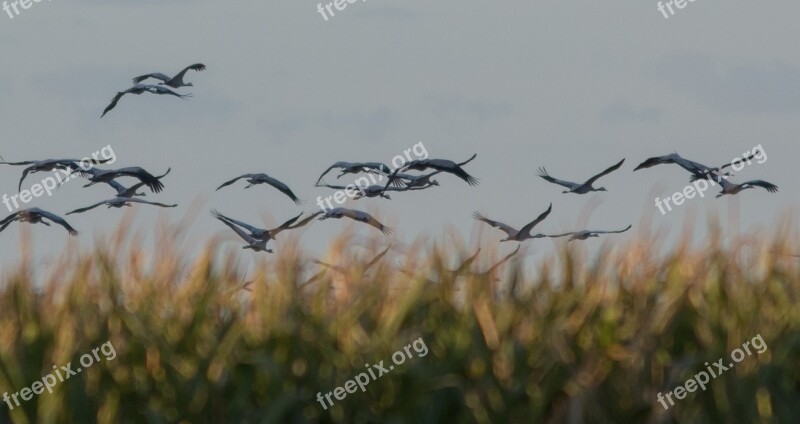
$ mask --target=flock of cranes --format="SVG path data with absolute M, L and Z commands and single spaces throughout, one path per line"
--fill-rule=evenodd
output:
M 153 193 L 160 193 L 164 187 L 161 180 L 171 171 L 155 176 L 139 166 L 105 170 L 95 167 L 109 161 L 100 159 L 83 162 L 71 159 L 49 159 L 40 161 L 0 162 L 5 165 L 26 166 L 20 179 L 18 191 L 29 174 L 59 170 L 72 178 L 79 175 L 89 181 L 84 187 L 105 183 L 117 192 L 113 198 L 67 212 L 66 215 L 83 213 L 99 207 L 118 208 L 140 204 L 174 209 L 178 204 L 168 204 L 140 199 L 146 193 L 137 191 L 144 186 Z M 460 162 L 444 159 L 425 159 L 411 160 L 394 170 L 379 162 L 336 162 L 326 169 L 317 180 L 314 186 L 346 191 L 351 186 L 333 185 L 324 182 L 323 178 L 333 170 L 339 170 L 337 178 L 364 173 L 379 174 L 387 182 L 360 188 L 354 199 L 366 197 L 392 199 L 386 192 L 400 192 L 424 190 L 441 185 L 432 177 L 450 174 L 475 187 L 480 181 L 465 171 L 464 167 L 476 158 L 474 153 L 469 159 Z M 388 236 L 394 229 L 384 225 L 368 213 L 359 210 L 340 207 L 323 208 L 302 219 L 304 211 L 272 229 L 262 229 L 212 210 L 212 215 L 240 237 L 245 243 L 243 249 L 272 253 L 267 244 L 282 232 L 304 227 L 316 218 L 320 220 L 348 218 L 371 226 Z M 662 164 L 676 164 L 691 174 L 690 181 L 706 179 L 718 182 L 722 190 L 716 197 L 739 194 L 742 190 L 759 187 L 773 193 L 778 191 L 778 186 L 762 180 L 752 180 L 737 184 L 727 180 L 733 174 L 724 171 L 731 163 L 716 167 L 709 167 L 682 157 L 674 153 L 647 159 L 636 167 L 634 171 Z M 185 98 L 192 94 L 180 94 L 170 89 L 194 86 L 184 81 L 187 71 L 205 71 L 206 65 L 199 63 L 187 67 L 172 77 L 161 73 L 150 73 L 133 78 L 134 86 L 124 91 L 118 92 L 103 112 L 101 118 L 114 108 L 125 94 L 165 94 Z M 603 234 L 622 233 L 632 228 L 631 224 L 621 230 L 582 230 L 553 235 L 532 234 L 533 229 L 548 217 L 552 210 L 552 202 L 547 209 L 533 220 L 519 229 L 474 212 L 473 218 L 500 230 L 507 235 L 502 241 L 522 242 L 530 239 L 569 237 L 568 241 L 583 240 Z M 37 208 L 31 208 L 15 212 L 0 221 L 0 233 L 13 222 L 59 224 L 75 237 L 78 233 L 63 217 Z M 577 194 L 606 191 L 605 187 L 593 186 L 599 179 L 621 168 L 625 159 L 618 162 L 581 183 L 577 183 L 554 178 L 541 166 L 538 176 L 548 182 L 567 188 L 562 193 Z M 268 185 L 281 192 L 297 205 L 304 203 L 285 183 L 264 173 L 246 173 L 222 183 L 216 190 L 230 186 L 241 180 L 247 180 L 246 189 L 258 185 Z M 137 183 L 128 187 L 116 181 L 124 177 L 137 179 Z M 161 80 L 157 85 L 142 84 L 149 79 Z M 512 257 L 515 251 L 500 262 L 496 266 Z M 385 251 L 370 263 L 376 262 L 384 255 Z M 746 161 L 757 155 L 757 150 Z M 334 267 L 321 262 L 330 269 Z

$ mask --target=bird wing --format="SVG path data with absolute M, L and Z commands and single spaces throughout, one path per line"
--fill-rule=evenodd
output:
M 766 189 L 769 193 L 774 193 L 778 191 L 778 186 L 763 180 L 752 180 L 741 183 L 759 187 Z
M 292 191 L 286 184 L 268 175 L 264 174 L 260 177 L 270 185 L 274 187 L 286 195 L 298 205 L 302 203 L 302 202 Z
M 341 168 L 348 167 L 352 164 L 350 164 L 346 162 L 338 161 L 332 165 L 323 172 L 318 179 L 316 183 L 317 186 L 319 183 L 325 175 L 333 169 L 336 168 Z
M 510 237 L 514 237 L 517 235 L 518 231 L 512 227 L 506 224 L 486 218 L 478 212 L 476 210 L 473 214 L 473 218 L 480 221 L 484 222 L 495 228 L 497 228 L 503 231 Z
M 198 71 L 203 71 L 207 68 L 204 64 L 198 63 L 189 66 L 185 68 L 177 74 L 176 75 L 173 79 L 177 81 L 183 82 L 183 78 L 187 71 L 191 70 Z
M 223 219 L 218 217 L 218 219 L 234 231 L 238 235 L 249 244 L 252 244 L 257 241 L 256 239 L 249 234 L 245 233 L 243 230 L 231 223 Z
M 317 211 L 293 226 L 288 227 L 288 229 L 294 229 L 302 227 L 306 225 L 311 221 L 318 216 L 323 214 L 323 212 L 321 211 Z
M 19 212 L 14 212 L 2 220 L 0 220 L 0 225 L 6 225 L 12 222 L 17 220 L 19 217 Z
M 323 183 L 325 184 L 317 184 L 317 187 L 324 187 L 339 190 L 345 190 L 346 188 L 346 186 L 335 185 L 331 185 L 327 183 Z
M 115 199 L 108 199 L 110 200 L 105 200 L 92 205 L 87 207 L 76 209 L 72 211 L 66 213 L 66 215 L 81 213 L 95 208 L 102 205 L 107 204 Z
M 15 165 L 19 166 L 20 165 L 30 165 L 34 163 L 34 161 L 13 162 L 8 162 L 2 161 L 4 162 L 0 162 L 0 164 Z
M 468 159 L 467 160 L 457 164 L 459 166 L 463 166 L 475 159 L 477 157 L 477 153 L 475 153 Z
M 574 235 L 580 233 L 578 232 L 569 232 L 565 233 L 556 235 L 549 235 L 546 237 L 553 238 L 557 238 L 561 237 Z
M 457 176 L 468 183 L 469 185 L 474 186 L 478 184 L 478 179 L 470 175 L 457 164 L 449 160 L 436 159 L 427 161 L 426 166 L 439 171 L 450 173 Z
M 620 168 L 624 162 L 625 161 L 624 157 L 621 161 L 598 174 L 587 180 L 585 184 L 591 185 L 592 184 L 597 180 L 603 176 L 608 174 Z
M 220 185 L 216 190 L 220 190 L 220 189 L 228 186 L 236 182 L 241 179 L 246 178 L 250 178 L 255 174 L 244 174 L 240 176 L 232 179 Z
M 678 159 L 682 159 L 677 153 L 673 153 L 668 155 L 658 156 L 649 158 L 637 166 L 634 171 L 641 169 L 646 168 L 661 164 L 676 163 L 675 161 Z
M 168 82 L 171 78 L 168 76 L 162 73 L 156 72 L 157 73 L 152 73 L 139 76 L 132 79 L 134 83 L 134 84 L 138 84 L 145 80 L 149 78 L 154 78 L 160 80 L 164 82 Z
M 126 93 L 127 92 L 118 92 L 113 98 L 111 102 L 104 110 L 101 116 L 101 118 L 110 111 L 116 107 L 119 101 Z
M 141 199 L 135 198 L 130 198 L 125 201 L 129 202 L 145 204 L 162 207 L 165 208 L 171 208 L 179 206 L 176 204 L 169 205 L 157 202 L 153 202 Z
M 29 172 L 33 169 L 33 166 L 31 166 L 24 169 L 21 177 L 19 182 L 18 191 L 21 191 L 21 186 L 24 180 L 27 176 Z
M 620 230 L 612 231 L 603 230 L 605 231 L 595 231 L 587 230 L 587 232 L 592 233 L 601 234 L 620 233 L 624 232 L 632 228 L 632 225 L 630 225 L 624 229 Z
M 163 183 L 157 178 L 142 168 L 140 167 L 128 167 L 111 171 L 109 172 L 116 176 L 127 176 L 137 178 L 146 185 L 147 185 L 150 190 L 157 193 L 161 191 L 164 187 Z
M 62 218 L 56 215 L 46 211 L 40 210 L 36 212 L 41 216 L 48 219 L 53 222 L 62 226 L 68 231 L 70 235 L 74 236 L 78 236 L 78 231 L 72 227 Z
M 278 227 L 274 229 L 269 231 L 272 237 L 273 236 L 275 235 L 279 232 L 287 229 L 291 229 L 293 224 L 303 215 L 303 211 L 301 213 L 294 217 L 286 221 Z
M 213 216 L 220 220 L 234 224 L 246 229 L 252 234 L 253 233 L 264 232 L 265 230 L 250 225 L 241 221 L 235 220 L 237 219 L 230 218 L 222 214 L 215 210 L 212 210 L 211 212 Z
M 366 212 L 349 209 L 343 209 L 343 215 L 348 217 L 354 220 L 362 222 L 372 226 L 378 229 L 386 235 L 390 235 L 392 233 L 393 229 L 390 227 L 385 226 L 376 219 Z
M 149 91 L 154 94 L 165 95 L 172 95 L 181 98 L 192 97 L 192 93 L 186 94 L 180 94 L 172 90 L 162 86 L 152 86 Z
M 520 229 L 519 234 L 525 236 L 530 237 L 530 232 L 535 226 L 546 218 L 550 213 L 552 209 L 552 202 L 547 210 L 538 216 L 537 218 Z
M 750 161 L 757 156 L 759 152 L 756 148 L 751 155 L 743 159 L 743 160 L 748 162 Z M 733 166 L 734 161 L 729 162 L 719 167 L 720 170 Z
M 539 176 L 549 182 L 563 186 L 571 190 L 576 188 L 580 186 L 580 184 L 575 183 L 557 179 L 550 176 L 544 167 L 539 167 Z

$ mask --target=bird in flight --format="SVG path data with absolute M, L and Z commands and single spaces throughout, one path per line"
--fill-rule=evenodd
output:
M 751 180 L 738 184 L 730 182 L 727 178 L 722 178 L 717 181 L 721 186 L 721 192 L 715 196 L 718 198 L 727 195 L 733 195 L 737 194 L 743 190 L 758 187 L 765 188 L 769 193 L 774 193 L 778 191 L 778 186 L 762 180 Z
M 71 236 L 77 236 L 79 232 L 72 227 L 62 218 L 54 214 L 38 208 L 31 208 L 18 211 L 8 216 L 2 220 L 0 220 L 0 232 L 2 232 L 7 226 L 16 221 L 29 223 L 32 224 L 41 223 L 47 226 L 51 224 L 43 220 L 46 219 L 65 228 Z
M 458 163 L 450 160 L 442 159 L 434 159 L 414 160 L 395 170 L 395 175 L 401 171 L 414 170 L 423 172 L 428 169 L 432 169 L 436 171 L 448 173 L 452 174 L 460 178 L 472 186 L 477 185 L 479 181 L 478 179 L 468 174 L 462 167 L 476 158 L 477 154 L 475 154 L 470 158 L 464 162 Z
M 93 168 L 89 170 L 83 171 L 83 175 L 91 182 L 83 186 L 88 187 L 97 183 L 109 182 L 117 178 L 126 176 L 136 178 L 145 185 L 152 191 L 156 193 L 160 192 L 165 187 L 159 179 L 140 167 L 127 167 L 114 170 L 101 170 L 97 168 Z
M 82 161 L 75 159 L 48 159 L 40 161 L 0 162 L 0 164 L 4 164 L 17 166 L 28 165 L 23 171 L 19 184 L 18 190 L 21 190 L 21 185 L 29 173 L 44 172 L 49 172 L 57 169 L 67 171 L 67 176 L 75 172 L 82 174 L 86 169 L 82 166 L 85 162 L 87 165 L 94 165 L 106 163 L 112 159 L 90 159 Z
M 586 230 L 566 233 L 558 235 L 551 235 L 547 237 L 555 238 L 566 236 L 571 236 L 568 241 L 577 240 L 585 240 L 591 237 L 599 237 L 600 234 L 621 233 L 628 230 L 633 227 L 630 225 L 623 230 L 613 231 L 600 231 Z
M 346 217 L 370 225 L 379 230 L 386 235 L 391 235 L 393 229 L 382 224 L 376 219 L 366 212 L 351 209 L 341 208 L 337 208 L 329 209 L 325 212 L 317 212 L 322 215 L 318 220 L 333 219 L 339 219 Z
M 250 174 L 244 174 L 226 182 L 219 186 L 216 190 L 219 190 L 236 182 L 241 179 L 247 179 L 248 185 L 244 188 L 250 188 L 258 184 L 267 184 L 272 186 L 286 195 L 298 205 L 303 201 L 299 199 L 286 184 L 264 173 L 252 173 Z
M 147 204 L 164 208 L 173 208 L 179 206 L 176 204 L 169 205 L 156 202 L 152 202 L 141 199 L 130 197 L 114 197 L 116 198 L 102 201 L 90 206 L 73 210 L 65 214 L 67 215 L 85 212 L 100 206 L 105 205 L 109 208 L 119 208 L 132 206 L 131 203 Z
M 173 77 L 170 77 L 162 73 L 152 73 L 143 75 L 133 78 L 133 83 L 138 84 L 147 79 L 152 78 L 163 81 L 158 84 L 160 85 L 165 85 L 174 88 L 178 88 L 187 86 L 192 87 L 193 83 L 185 83 L 183 79 L 188 70 L 201 71 L 205 71 L 206 67 L 203 63 L 197 63 L 187 67 Z
M 540 234 L 531 235 L 531 230 L 548 216 L 553 208 L 551 203 L 547 210 L 538 216 L 537 218 L 526 225 L 519 230 L 517 230 L 510 226 L 500 222 L 491 220 L 476 212 L 473 213 L 473 217 L 478 220 L 486 223 L 493 227 L 503 230 L 508 236 L 500 242 L 511 241 L 516 241 L 520 242 L 529 239 L 548 237 L 546 235 L 539 233 Z
M 688 171 L 692 174 L 690 181 L 693 182 L 699 179 L 713 179 L 719 182 L 723 176 L 733 176 L 730 172 L 721 173 L 725 168 L 733 166 L 734 162 L 730 162 L 717 167 L 710 167 L 684 158 L 676 153 L 666 155 L 653 157 L 649 158 L 637 166 L 634 171 L 641 169 L 648 168 L 662 164 L 676 164 Z M 758 155 L 758 149 L 755 149 L 753 153 L 743 160 L 749 161 Z
M 299 228 L 306 225 L 315 217 L 323 212 L 318 212 L 306 218 L 302 221 L 296 224 L 295 223 L 303 214 L 302 212 L 298 215 L 286 221 L 278 227 L 273 229 L 263 229 L 255 227 L 243 222 L 226 216 L 213 209 L 211 214 L 216 218 L 224 222 L 238 226 L 248 231 L 250 236 L 259 240 L 267 241 L 276 237 L 278 233 L 286 230 Z
M 144 182 L 140 182 L 130 187 L 126 187 L 113 179 L 105 182 L 117 191 L 116 197 L 125 198 L 130 198 L 136 196 L 146 196 L 146 193 L 140 193 L 136 191 L 146 184 Z M 170 172 L 171 168 L 169 168 L 164 174 L 154 177 L 159 180 L 166 176 Z
M 102 118 L 110 111 L 116 107 L 120 99 L 126 94 L 132 94 L 139 95 L 145 92 L 161 95 L 172 95 L 183 99 L 188 97 L 192 97 L 192 94 L 180 94 L 161 86 L 141 84 L 137 84 L 132 87 L 124 91 L 118 92 L 114 97 L 111 102 L 104 110 L 100 118 Z
M 539 168 L 539 176 L 549 182 L 563 186 L 570 189 L 562 193 L 567 193 L 584 194 L 595 191 L 608 191 L 603 187 L 596 188 L 592 186 L 598 179 L 620 168 L 625 160 L 624 157 L 621 161 L 587 180 L 581 184 L 571 182 L 557 179 L 550 176 L 544 167 Z
M 387 175 L 392 172 L 388 166 L 382 163 L 374 162 L 357 162 L 353 163 L 340 161 L 332 165 L 321 174 L 316 183 L 317 185 L 327 173 L 336 168 L 340 169 L 340 173 L 337 177 L 337 179 L 347 174 L 357 174 L 362 172 L 366 172 L 376 174 Z

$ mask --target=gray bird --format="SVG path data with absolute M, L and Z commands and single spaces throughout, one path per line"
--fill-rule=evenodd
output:
M 301 204 L 302 202 L 292 191 L 286 184 L 264 173 L 251 173 L 249 174 L 244 174 L 226 182 L 219 186 L 216 190 L 220 190 L 222 188 L 230 185 L 241 179 L 247 179 L 248 185 L 244 188 L 250 188 L 258 184 L 268 184 L 282 192 L 295 202 L 295 204 Z
M 460 178 L 472 186 L 478 185 L 479 181 L 478 179 L 468 174 L 462 167 L 463 166 L 476 158 L 477 154 L 475 154 L 470 158 L 464 162 L 458 163 L 450 160 L 442 159 L 434 159 L 414 160 L 397 169 L 404 171 L 410 170 L 423 171 L 430 169 L 441 172 L 450 173 Z
M 584 194 L 595 191 L 607 191 L 605 187 L 594 188 L 592 184 L 600 178 L 620 168 L 625 159 L 622 159 L 621 161 L 589 179 L 583 183 L 579 184 L 554 178 L 549 175 L 544 167 L 539 168 L 539 176 L 549 182 L 563 186 L 570 189 L 562 193 L 567 193 Z
M 40 161 L 0 162 L 0 164 L 14 165 L 15 166 L 30 165 L 24 169 L 19 184 L 18 191 L 21 190 L 21 185 L 28 174 L 39 172 L 49 172 L 57 169 L 65 171 L 70 171 L 68 175 L 75 173 L 82 174 L 84 170 L 81 166 L 81 160 L 75 159 L 49 159 Z M 90 159 L 84 162 L 92 165 L 103 164 L 112 159 Z
M 366 212 L 344 208 L 336 208 L 325 211 L 324 213 L 318 220 L 335 219 L 339 219 L 346 217 L 370 225 L 379 230 L 386 235 L 390 235 L 392 233 L 393 229 L 382 224 L 376 219 Z
M 94 208 L 105 205 L 109 208 L 119 208 L 132 206 L 131 203 L 147 204 L 164 208 L 173 208 L 179 206 L 176 204 L 169 205 L 156 202 L 152 202 L 141 199 L 129 197 L 116 197 L 112 199 L 102 201 L 87 207 L 76 209 L 65 214 L 67 215 L 85 212 Z
M 63 227 L 68 231 L 71 236 L 78 236 L 78 231 L 72 227 L 62 218 L 56 215 L 38 208 L 31 208 L 15 212 L 0 221 L 0 232 L 2 232 L 7 226 L 16 221 L 33 224 L 40 223 L 50 227 L 50 223 L 43 220 L 46 219 Z
M 547 237 L 555 238 L 566 236 L 571 236 L 568 242 L 574 240 L 585 240 L 591 237 L 599 237 L 600 234 L 621 233 L 628 230 L 633 227 L 630 225 L 623 230 L 613 231 L 598 231 L 586 230 L 566 233 L 558 235 L 551 235 Z
M 173 77 L 170 77 L 162 73 L 153 73 L 147 74 L 133 78 L 133 83 L 138 84 L 147 79 L 152 78 L 163 81 L 158 84 L 160 85 L 165 85 L 174 88 L 178 88 L 187 86 L 192 87 L 193 83 L 185 83 L 183 79 L 188 70 L 201 71 L 205 71 L 206 67 L 203 63 L 197 63 L 187 67 Z
M 88 187 L 98 183 L 104 183 L 122 177 L 131 177 L 136 178 L 147 186 L 152 191 L 158 193 L 164 188 L 163 182 L 162 184 L 159 179 L 140 167 L 127 167 L 114 170 L 102 170 L 97 168 L 93 168 L 82 173 L 91 182 L 83 186 Z
M 136 84 L 135 86 L 123 91 L 117 93 L 114 97 L 111 102 L 104 110 L 101 116 L 101 118 L 110 111 L 116 107 L 120 99 L 126 94 L 132 94 L 139 95 L 145 92 L 148 92 L 152 94 L 165 95 L 172 95 L 182 99 L 189 97 L 192 97 L 192 94 L 180 94 L 161 86 L 154 85 Z
M 472 213 L 474 218 L 490 225 L 503 231 L 507 234 L 507 237 L 500 242 L 511 241 L 515 241 L 520 242 L 529 239 L 548 237 L 541 233 L 533 235 L 530 233 L 532 229 L 549 215 L 552 209 L 552 205 L 551 203 L 547 210 L 538 216 L 537 218 L 526 225 L 519 230 L 517 230 L 501 222 L 491 220 L 483 216 L 477 212 Z

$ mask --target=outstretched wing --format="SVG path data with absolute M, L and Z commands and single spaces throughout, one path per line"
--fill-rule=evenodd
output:
M 68 231 L 70 235 L 74 236 L 78 236 L 78 231 L 72 227 L 62 218 L 56 215 L 46 211 L 41 210 L 37 212 L 40 216 L 48 219 L 53 222 L 62 226 Z
M 306 225 L 315 218 L 325 213 L 321 211 L 317 211 L 293 226 L 288 227 L 288 229 L 294 229 L 302 227 Z
M 518 234 L 517 230 L 506 224 L 486 218 L 478 212 L 476 210 L 473 214 L 473 218 L 480 221 L 484 222 L 495 228 L 497 228 L 503 231 L 510 237 L 514 237 Z
M 118 103 L 122 96 L 123 96 L 127 93 L 124 92 L 118 92 L 114 97 L 111 102 L 104 110 L 101 116 L 101 118 L 103 117 L 110 111 L 116 107 Z
M 236 182 L 241 179 L 246 178 L 250 178 L 255 174 L 245 174 L 240 176 L 223 183 L 215 190 L 220 190 L 220 189 L 228 186 Z
M 102 205 L 108 204 L 112 199 L 110 200 L 105 200 L 92 205 L 87 207 L 76 209 L 72 211 L 66 213 L 66 215 L 81 213 L 95 208 Z
M 188 66 L 177 74 L 174 78 L 174 79 L 178 81 L 183 82 L 183 77 L 185 76 L 186 72 L 190 70 L 198 71 L 204 71 L 207 67 L 203 64 L 199 63 Z
M 571 190 L 576 188 L 580 186 L 580 184 L 575 183 L 557 179 L 550 176 L 544 167 L 539 167 L 539 176 L 549 182 L 569 188 Z
M 621 233 L 626 231 L 632 228 L 632 225 L 630 225 L 624 229 L 615 231 L 588 231 L 591 233 L 604 234 L 617 233 Z
M 769 193 L 774 193 L 778 191 L 778 186 L 763 180 L 751 180 L 743 183 L 741 184 L 748 184 L 754 186 L 760 187 L 766 189 Z
M 608 174 L 620 168 L 624 162 L 625 161 L 624 157 L 621 161 L 614 165 L 610 167 L 586 181 L 586 184 L 590 185 L 603 176 Z
M 349 209 L 343 209 L 343 215 L 355 220 L 365 223 L 374 227 L 379 230 L 386 235 L 391 235 L 393 229 L 384 225 L 377 220 L 369 214 L 365 212 Z
M 326 174 L 332 170 L 332 169 L 337 168 L 349 167 L 351 165 L 350 164 L 346 162 L 338 161 L 325 170 L 320 176 L 315 184 L 316 185 L 320 184 L 319 183 Z
M 283 193 L 291 199 L 294 203 L 298 205 L 302 203 L 302 202 L 292 191 L 286 184 L 268 175 L 264 174 L 262 177 L 263 180 Z
M 179 205 L 175 204 L 170 205 L 157 202 L 146 201 L 146 200 L 135 198 L 126 199 L 128 203 L 136 203 L 145 204 L 162 207 L 165 208 L 173 208 L 178 206 Z
M 530 237 L 530 232 L 533 228 L 547 217 L 550 213 L 552 209 L 552 202 L 547 210 L 538 216 L 537 218 L 520 229 L 520 234 L 525 236 Z
M 152 73 L 143 75 L 133 78 L 134 85 L 135 84 L 137 84 L 149 78 L 154 78 L 160 80 L 164 82 L 168 82 L 171 78 L 163 73 L 157 73 L 159 72 L 155 73 Z
M 241 221 L 235 220 L 237 219 L 230 218 L 222 214 L 215 210 L 210 211 L 214 217 L 225 222 L 234 224 L 246 229 L 251 233 L 265 232 L 265 230 L 250 225 Z

